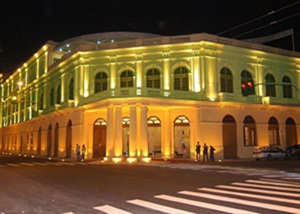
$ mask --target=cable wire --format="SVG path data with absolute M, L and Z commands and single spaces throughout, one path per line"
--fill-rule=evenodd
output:
M 300 1 L 298 1 L 296 2 L 291 4 L 278 9 L 274 11 L 274 10 L 264 15 L 249 21 L 232 28 L 229 29 L 221 32 L 222 33 L 220 33 L 216 35 L 220 35 L 219 36 L 223 34 L 231 31 L 246 25 L 251 23 L 257 21 L 266 17 L 274 14 L 284 10 L 293 6 L 300 3 Z

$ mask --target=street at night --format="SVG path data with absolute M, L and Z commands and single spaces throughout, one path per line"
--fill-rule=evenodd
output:
M 79 162 L 55 160 L 50 160 L 43 158 L 38 158 L 1 155 L 0 162 L 1 184 L 1 191 L 0 210 L 1 214 L 32 213 L 62 213 L 66 214 L 103 213 L 273 213 L 300 213 L 299 204 L 300 188 L 299 160 L 277 161 L 259 161 L 249 160 L 208 163 L 187 161 L 175 161 L 169 162 L 153 161 L 148 164 L 144 163 L 124 164 L 103 163 L 99 161 Z

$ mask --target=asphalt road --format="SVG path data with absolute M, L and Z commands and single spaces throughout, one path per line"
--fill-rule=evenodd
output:
M 35 213 L 84 214 L 117 213 L 135 213 L 139 214 L 172 213 L 176 214 L 185 213 L 270 213 L 274 214 L 285 213 L 300 213 L 300 184 L 299 161 L 294 160 L 286 161 L 232 161 L 212 163 L 198 163 L 178 160 L 171 163 L 163 162 L 152 162 L 148 164 L 118 164 L 102 163 L 97 161 L 87 162 L 64 162 L 39 158 L 2 156 L 0 158 L 0 214 Z M 271 198 L 257 198 L 256 195 L 260 195 Z M 247 188 L 247 190 L 237 190 L 232 188 Z M 238 195 L 231 195 L 233 191 Z M 281 199 L 290 199 L 287 202 Z

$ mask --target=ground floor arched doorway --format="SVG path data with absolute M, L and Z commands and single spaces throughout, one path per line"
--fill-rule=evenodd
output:
M 185 116 L 179 116 L 175 119 L 174 124 L 174 156 L 177 157 L 181 157 L 185 154 L 183 154 L 184 150 L 183 151 L 182 144 L 184 143 L 186 148 L 185 151 L 186 152 L 185 157 L 188 158 L 190 157 L 190 123 L 189 119 Z
M 286 121 L 286 146 L 291 146 L 297 144 L 297 130 L 295 121 L 291 118 L 288 118 Z
M 59 141 L 59 125 L 60 124 L 56 123 L 54 133 L 54 157 L 58 157 Z
M 235 119 L 230 115 L 226 115 L 223 119 L 222 131 L 223 139 L 224 157 L 224 159 L 228 159 L 235 158 L 239 157 L 237 155 L 237 128 Z
M 48 127 L 47 138 L 47 156 L 51 157 L 49 156 L 51 156 L 52 144 L 52 128 L 51 123 Z
M 38 131 L 37 147 L 37 155 L 40 155 L 41 153 L 41 149 L 42 135 L 42 128 L 40 127 Z
M 129 155 L 129 145 L 130 147 L 129 140 L 129 129 L 130 119 L 128 117 L 124 117 L 123 119 L 122 117 L 122 133 L 123 149 L 123 156 L 124 154 L 127 158 Z
M 106 155 L 106 138 L 107 124 L 105 120 L 101 118 L 100 118 L 96 120 L 94 124 L 94 128 L 93 147 L 93 158 L 101 157 L 105 157 Z
M 67 124 L 66 133 L 66 158 L 71 158 L 72 144 L 72 122 L 70 119 Z
M 147 122 L 148 124 L 148 147 L 149 155 L 153 157 L 161 157 L 162 155 L 161 133 L 161 122 L 159 118 L 155 116 L 150 116 L 152 117 L 149 117 Z

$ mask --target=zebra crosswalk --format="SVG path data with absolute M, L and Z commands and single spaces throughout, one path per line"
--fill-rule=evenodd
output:
M 217 166 L 210 165 L 188 164 L 181 163 L 163 164 L 151 164 L 151 163 L 147 165 L 149 166 L 167 168 L 177 169 L 190 170 L 197 171 L 212 172 L 212 171 L 220 173 L 233 174 L 242 174 L 250 176 L 261 176 L 267 178 L 275 178 L 289 180 L 296 180 L 300 181 L 300 173 L 296 173 L 288 172 L 280 170 L 263 169 L 245 168 L 237 167 L 223 166 L 215 165 Z
M 250 179 L 243 182 L 233 182 L 228 185 L 217 185 L 213 187 L 199 187 L 193 191 L 189 190 L 183 190 L 171 195 L 167 194 L 163 194 L 155 195 L 151 198 L 143 199 L 138 198 L 127 200 L 126 203 L 145 209 L 143 213 L 151 213 L 151 210 L 157 212 L 173 214 L 214 213 L 250 214 L 267 213 L 289 213 L 300 214 L 300 182 L 292 182 L 279 179 L 270 179 L 262 178 L 257 180 Z M 92 208 L 100 213 L 115 214 L 126 214 L 137 213 L 133 210 L 130 210 L 130 206 L 124 208 L 110 205 L 109 203 Z M 77 214 L 74 212 L 65 212 L 64 214 Z M 168 201 L 167 205 L 164 203 Z
M 0 168 L 9 167 L 20 167 L 24 166 L 26 167 L 43 166 L 74 166 L 83 165 L 92 164 L 88 162 L 50 162 L 46 161 L 48 162 L 28 162 L 12 163 L 8 163 L 4 165 L 0 165 Z

